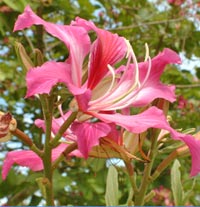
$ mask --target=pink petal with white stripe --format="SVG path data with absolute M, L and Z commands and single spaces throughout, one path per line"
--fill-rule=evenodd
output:
M 83 27 L 87 30 L 85 31 L 93 30 L 95 31 L 97 35 L 97 39 L 95 41 L 92 46 L 90 59 L 89 70 L 88 84 L 88 88 L 93 89 L 102 79 L 108 72 L 109 71 L 107 66 L 109 65 L 113 65 L 121 60 L 125 55 L 127 51 L 127 46 L 124 38 L 105 30 L 97 28 L 93 23 L 80 18 L 76 18 L 76 20 L 71 24 L 74 25 Z

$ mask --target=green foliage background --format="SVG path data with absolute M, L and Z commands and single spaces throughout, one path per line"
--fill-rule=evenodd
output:
M 10 111 L 17 120 L 19 128 L 29 134 L 38 147 L 42 147 L 42 132 L 33 125 L 34 119 L 39 118 L 41 114 L 40 105 L 33 99 L 24 99 L 26 87 L 21 66 L 16 56 L 14 45 L 15 41 L 20 42 L 24 45 L 30 57 L 33 57 L 33 48 L 39 48 L 45 54 L 45 59 L 64 60 L 68 55 L 65 47 L 56 39 L 49 36 L 36 27 L 30 29 L 22 32 L 12 32 L 15 20 L 19 14 L 23 12 L 24 7 L 29 4 L 35 12 L 47 21 L 58 23 L 68 24 L 77 16 L 94 21 L 97 26 L 117 33 L 127 38 L 131 43 L 139 61 L 144 60 L 145 50 L 144 44 L 148 42 L 151 58 L 164 48 L 168 47 L 183 55 L 183 61 L 187 58 L 189 62 L 183 66 L 169 66 L 162 77 L 163 82 L 176 85 L 177 100 L 185 99 L 183 108 L 179 107 L 181 102 L 176 102 L 170 105 L 170 114 L 172 118 L 171 124 L 176 128 L 196 128 L 196 132 L 200 130 L 200 79 L 200 4 L 197 0 L 190 4 L 186 1 L 182 6 L 176 6 L 168 4 L 167 0 L 100 0 L 96 1 L 78 0 L 18 0 L 16 4 L 14 0 L 0 0 L 0 111 Z M 55 196 L 58 205 L 63 205 L 67 204 L 76 205 L 105 205 L 105 200 L 104 196 L 106 187 L 107 165 L 116 162 L 90 158 L 89 160 L 81 160 L 71 159 L 61 164 L 55 174 Z M 41 194 L 35 181 L 42 174 L 22 170 L 18 167 L 14 167 L 9 174 L 7 180 L 3 182 L 0 177 L 0 204 L 15 205 L 38 205 L 43 203 Z M 181 162 L 182 184 L 185 190 L 191 188 L 189 195 L 184 204 L 200 205 L 200 188 L 198 184 L 199 177 L 194 180 L 189 178 L 190 159 L 185 159 Z M 119 192 L 119 200 L 120 204 L 125 204 L 129 193 L 129 188 L 130 184 L 124 171 L 123 167 L 118 167 Z M 6 152 L 15 149 L 23 149 L 27 147 L 14 138 L 9 142 L 4 144 L 0 144 L 0 165 L 1 165 Z M 151 188 L 157 188 L 162 185 L 166 188 L 170 188 L 170 173 L 168 169 L 158 181 Z M 162 199 L 158 205 L 166 205 Z M 142 170 L 143 164 L 139 164 L 141 168 Z M 150 201 L 149 205 L 155 204 Z

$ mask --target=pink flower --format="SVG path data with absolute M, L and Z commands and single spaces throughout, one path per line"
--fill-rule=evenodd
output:
M 186 108 L 186 107 L 188 103 L 187 98 L 186 100 L 183 96 L 179 96 L 178 99 L 178 107 L 179 109 L 183 109 Z
M 186 0 L 168 0 L 169 5 L 170 4 L 174 4 L 172 5 L 178 6 L 182 5 L 185 1 Z
M 148 56 L 148 61 L 138 64 L 131 47 L 127 40 L 117 35 L 101 29 L 97 28 L 93 23 L 80 18 L 77 18 L 70 26 L 58 25 L 46 22 L 32 12 L 31 8 L 26 6 L 24 13 L 19 16 L 15 24 L 14 31 L 23 29 L 29 27 L 34 24 L 40 24 L 44 26 L 47 32 L 58 38 L 66 44 L 70 55 L 66 62 L 45 62 L 42 66 L 31 69 L 28 73 L 26 78 L 27 84 L 27 91 L 26 98 L 38 94 L 49 93 L 52 87 L 58 83 L 64 83 L 75 97 L 77 101 L 79 108 L 84 111 L 108 111 L 125 108 L 132 105 L 137 106 L 143 106 L 148 104 L 156 98 L 164 98 L 170 101 L 175 101 L 174 87 L 165 85 L 160 83 L 159 79 L 166 65 L 170 63 L 180 63 L 180 59 L 176 53 L 169 49 L 167 49 L 151 60 Z M 86 81 L 82 84 L 83 75 L 82 64 L 86 55 L 89 54 L 88 77 Z M 128 63 L 124 66 L 122 65 L 119 69 L 115 70 L 113 66 L 123 58 L 127 52 Z M 91 44 L 87 32 L 91 30 L 95 31 L 97 35 L 97 39 Z
M 159 188 L 154 189 L 155 195 L 152 200 L 155 205 L 160 205 L 173 206 L 174 204 L 171 200 L 171 191 L 168 189 L 162 186 L 159 186 Z
M 99 139 L 106 136 L 110 133 L 111 129 L 111 128 L 108 124 L 101 122 L 94 123 L 86 122 L 81 122 L 75 121 L 66 131 L 63 136 L 66 140 L 68 142 L 77 142 L 80 153 L 83 157 L 87 158 L 88 154 L 92 147 L 99 144 Z M 70 116 L 71 112 L 67 112 L 67 113 L 59 118 L 55 119 L 56 118 L 53 119 L 52 128 L 52 136 L 56 135 L 59 129 L 66 119 Z M 39 127 L 43 128 L 44 132 L 45 131 L 45 127 L 44 120 L 36 119 L 35 124 Z
M 169 86 L 165 85 L 160 82 L 160 77 L 163 72 L 166 65 L 172 63 L 181 63 L 180 58 L 173 50 L 166 49 L 151 60 L 147 49 L 145 62 L 138 64 L 134 53 L 128 41 L 123 38 L 102 29 L 97 28 L 92 22 L 79 18 L 72 22 L 69 26 L 53 24 L 45 21 L 36 15 L 28 6 L 23 13 L 18 18 L 15 24 L 14 31 L 30 27 L 34 24 L 39 25 L 43 25 L 47 32 L 64 42 L 69 51 L 69 58 L 64 62 L 56 62 L 50 61 L 45 63 L 41 66 L 29 70 L 26 77 L 27 87 L 27 91 L 26 98 L 38 94 L 49 94 L 53 86 L 59 83 L 64 83 L 75 98 L 74 110 L 80 110 L 83 115 L 77 118 L 79 122 L 75 122 L 71 127 L 73 134 L 77 136 L 77 141 L 79 146 L 79 150 L 84 153 L 86 158 L 91 147 L 97 144 L 100 137 L 105 136 L 110 132 L 109 125 L 117 125 L 133 133 L 141 133 L 145 131 L 149 128 L 157 128 L 169 131 L 173 139 L 184 141 L 189 148 L 192 156 L 192 163 L 191 176 L 196 175 L 200 170 L 200 160 L 199 155 L 200 143 L 191 136 L 179 133 L 170 127 L 162 111 L 155 107 L 152 107 L 140 114 L 134 115 L 126 115 L 115 113 L 116 110 L 125 110 L 132 106 L 139 107 L 149 105 L 155 98 L 162 98 L 171 102 L 175 101 L 174 86 Z M 97 35 L 97 39 L 91 43 L 88 34 L 89 31 L 94 31 Z M 115 65 L 123 59 L 126 54 L 127 64 L 115 69 Z M 88 54 L 89 56 L 89 63 L 87 69 L 83 69 L 83 61 Z M 92 122 L 92 117 L 99 118 L 97 123 Z M 84 133 L 80 134 L 81 129 Z M 84 116 L 88 117 L 85 120 Z

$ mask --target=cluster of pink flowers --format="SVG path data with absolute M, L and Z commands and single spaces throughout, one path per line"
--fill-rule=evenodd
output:
M 171 201 L 170 194 L 171 196 L 171 191 L 163 186 L 159 186 L 158 188 L 154 189 L 155 195 L 152 200 L 155 205 L 163 205 L 168 206 L 172 206 L 175 204 Z
M 199 154 L 200 144 L 193 136 L 180 133 L 171 128 L 164 115 L 163 111 L 154 106 L 149 107 L 145 112 L 132 115 L 130 112 L 130 107 L 143 107 L 148 106 L 154 99 L 161 98 L 171 102 L 175 101 L 175 87 L 166 85 L 160 82 L 160 77 L 164 70 L 166 64 L 180 64 L 181 60 L 175 52 L 169 49 L 165 49 L 151 60 L 147 49 L 145 61 L 138 63 L 130 43 L 124 38 L 105 30 L 96 27 L 93 22 L 78 18 L 69 25 L 60 25 L 47 22 L 38 16 L 27 6 L 23 14 L 19 16 L 15 24 L 14 31 L 22 30 L 33 25 L 43 25 L 47 32 L 60 40 L 66 45 L 69 55 L 65 62 L 46 61 L 43 65 L 30 69 L 26 76 L 27 91 L 26 98 L 32 97 L 38 94 L 49 94 L 52 88 L 60 83 L 65 85 L 74 98 L 69 110 L 64 113 L 60 109 L 60 118 L 54 118 L 52 126 L 52 135 L 57 133 L 61 125 L 70 115 L 74 111 L 78 111 L 78 117 L 67 130 L 64 135 L 67 141 L 72 142 L 77 142 L 78 146 L 78 150 L 74 151 L 71 155 L 87 158 L 92 147 L 98 145 L 100 138 L 106 137 L 112 140 L 118 144 L 123 146 L 123 132 L 126 130 L 132 133 L 140 134 L 150 128 L 155 128 L 167 130 L 173 139 L 182 141 L 188 146 L 192 157 L 191 177 L 195 175 L 200 171 L 200 158 Z M 9 152 L 4 162 L 2 175 L 4 179 L 13 163 L 28 167 L 35 171 L 43 169 L 42 161 L 34 152 L 27 150 L 20 151 Z M 53 150 L 52 160 L 54 160 L 69 146 L 65 143 L 61 143 L 58 147 Z M 45 130 L 44 120 L 36 120 L 35 124 Z M 92 42 L 88 33 L 92 31 L 96 34 L 96 39 Z M 87 69 L 83 67 L 83 61 L 89 57 L 88 65 Z M 126 59 L 126 64 L 122 64 L 116 68 L 116 64 Z M 117 130 L 120 126 L 121 130 Z

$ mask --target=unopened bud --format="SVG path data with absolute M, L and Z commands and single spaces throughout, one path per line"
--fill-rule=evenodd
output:
M 17 122 L 16 121 L 9 112 L 7 113 L 0 112 L 0 142 L 5 142 L 11 139 L 12 135 L 11 136 L 11 131 L 14 131 L 15 130 L 17 126 Z
M 22 44 L 18 42 L 16 42 L 15 45 L 15 49 L 19 60 L 21 61 L 22 65 L 26 72 L 32 68 L 34 67 L 34 65 L 30 58 L 26 52 L 26 51 Z
M 37 66 L 41 66 L 44 62 L 44 58 L 42 52 L 38 49 L 34 49 L 34 65 Z

